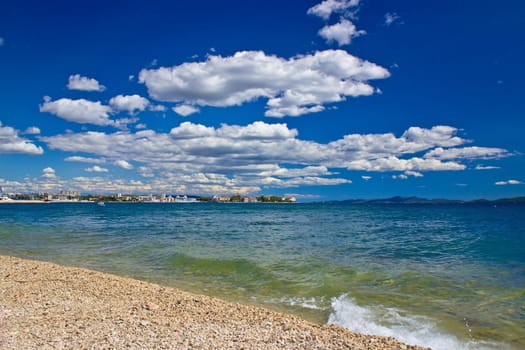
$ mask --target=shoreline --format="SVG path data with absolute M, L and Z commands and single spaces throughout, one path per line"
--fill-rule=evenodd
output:
M 35 261 L 0 255 L 0 347 L 8 349 L 49 348 L 179 348 L 282 349 L 286 348 L 355 349 L 425 349 L 421 347 L 406 345 L 392 338 L 359 334 L 338 326 L 314 324 L 295 316 L 272 311 L 259 307 L 231 303 L 215 298 L 186 292 L 173 288 L 75 267 L 66 267 L 47 262 Z

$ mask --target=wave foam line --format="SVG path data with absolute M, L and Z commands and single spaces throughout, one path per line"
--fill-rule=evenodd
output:
M 339 297 L 333 298 L 331 304 L 333 311 L 329 316 L 328 323 L 338 325 L 359 333 L 378 335 L 393 337 L 405 343 L 419 346 L 430 347 L 434 350 L 479 350 L 512 349 L 508 345 L 499 343 L 474 340 L 460 340 L 456 336 L 442 332 L 438 328 L 432 320 L 423 316 L 409 316 L 403 315 L 397 310 L 393 308 L 377 307 L 363 307 L 356 304 L 355 301 L 345 294 Z

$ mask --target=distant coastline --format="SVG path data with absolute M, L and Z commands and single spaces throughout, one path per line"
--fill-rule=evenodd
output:
M 373 199 L 356 199 L 336 200 L 313 202 L 309 203 L 328 204 L 342 204 L 355 205 L 378 204 L 397 204 L 401 205 L 416 204 L 512 204 L 525 203 L 525 196 L 495 199 L 491 200 L 482 198 L 471 200 L 449 199 L 431 199 L 416 197 L 408 197 L 394 196 L 396 197 Z M 209 200 L 211 199 L 201 200 L 205 197 L 195 197 L 195 199 L 187 200 L 164 201 L 160 200 L 130 200 L 126 201 L 120 200 L 115 200 L 108 197 L 104 197 L 103 201 L 114 203 L 166 203 L 170 204 L 191 203 L 235 203 L 239 204 L 246 203 L 297 203 L 297 200 L 288 200 L 283 197 L 273 197 L 267 200 Z M 87 199 L 58 199 L 44 200 L 36 199 L 32 200 L 24 199 L 11 199 L 1 198 L 0 204 L 42 204 L 65 203 L 96 203 L 102 200 L 94 198 Z M 261 197 L 252 197 L 258 199 Z
M 62 191 L 58 194 L 43 193 L 35 194 L 18 193 L 4 194 L 0 193 L 0 203 L 7 204 L 11 203 L 22 204 L 67 203 L 97 203 L 101 204 L 105 202 L 126 203 L 224 203 L 296 203 L 297 199 L 292 196 L 260 195 L 261 196 L 242 196 L 238 194 L 229 196 L 218 196 L 216 195 L 212 197 L 200 196 L 160 194 L 154 195 L 129 195 L 131 194 L 104 195 L 100 194 L 96 195 L 89 194 L 83 195 L 76 191 Z
M 503 198 L 491 200 L 482 198 L 471 200 L 447 199 L 429 199 L 417 197 L 406 197 L 396 196 L 394 197 L 379 199 L 355 199 L 339 200 L 319 202 L 319 203 L 336 204 L 408 204 L 492 204 L 515 203 L 525 203 L 525 196 L 517 197 Z

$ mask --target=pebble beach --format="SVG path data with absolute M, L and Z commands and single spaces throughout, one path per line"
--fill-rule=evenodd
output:
M 131 279 L 88 270 L 0 255 L 0 349 L 62 349 L 66 348 L 101 349 L 146 349 L 348 349 L 422 349 L 421 347 L 405 345 L 392 338 L 358 334 L 337 326 L 315 324 L 296 317 L 256 307 L 226 302 L 216 298 L 193 294 L 175 289 Z

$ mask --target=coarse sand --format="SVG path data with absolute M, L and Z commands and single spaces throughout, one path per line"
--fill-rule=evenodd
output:
M 50 263 L 27 260 L 6 256 L 0 256 L 0 349 L 424 349 L 420 347 L 406 345 L 392 338 L 359 334 L 334 325 L 318 325 L 291 315 L 284 314 L 262 308 L 226 302 L 216 298 L 193 294 L 167 287 L 79 268 L 65 267 Z

